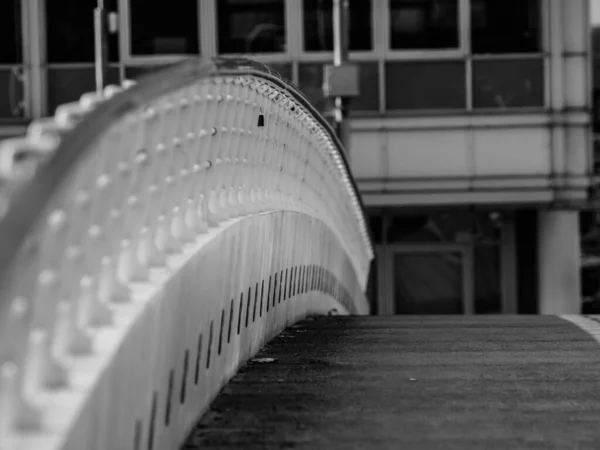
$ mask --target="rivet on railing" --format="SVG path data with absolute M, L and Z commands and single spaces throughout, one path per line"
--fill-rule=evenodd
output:
M 54 117 L 55 122 L 60 125 L 66 127 L 71 128 L 75 126 L 87 113 L 87 111 L 83 109 L 79 102 L 72 102 L 74 103 L 69 103 L 58 106 L 55 112 Z
M 71 128 L 69 127 L 65 127 L 56 123 L 53 118 L 47 118 L 45 119 L 39 119 L 29 124 L 26 134 L 27 138 L 35 142 L 39 147 L 44 149 L 46 153 L 53 153 L 60 142 L 61 136 Z
M 77 191 L 74 197 L 74 201 L 77 206 L 84 206 L 88 204 L 90 200 L 90 196 L 89 195 L 86 191 L 80 190 L 78 191 Z
M 88 112 L 92 110 L 99 104 L 105 100 L 104 95 L 99 93 L 94 92 L 90 92 L 82 95 L 79 101 L 80 105 L 84 111 Z
M 123 90 L 124 89 L 119 86 L 115 85 L 109 85 L 104 88 L 103 93 L 106 99 L 109 99 L 122 92 Z
M 124 89 L 129 89 L 135 86 L 138 83 L 134 80 L 126 79 L 122 81 L 122 84 L 121 84 Z
M 102 174 L 100 175 L 99 175 L 96 181 L 96 185 L 99 189 L 103 189 L 107 187 L 110 184 L 111 180 L 110 176 L 106 174 Z
M 143 116 L 145 120 L 151 120 L 156 118 L 158 114 L 155 108 L 150 106 L 148 108 L 147 106 L 143 112 Z
M 136 153 L 135 158 L 135 162 L 140 165 L 145 165 L 148 161 L 149 157 L 148 152 L 146 149 L 139 149 Z

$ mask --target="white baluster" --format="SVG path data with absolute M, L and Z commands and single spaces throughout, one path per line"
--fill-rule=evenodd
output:
M 55 348 L 56 354 L 62 357 L 73 355 L 76 356 L 90 355 L 93 351 L 93 337 L 79 324 L 78 315 L 78 304 L 72 301 L 60 301 L 57 307 L 57 325 L 55 329 Z

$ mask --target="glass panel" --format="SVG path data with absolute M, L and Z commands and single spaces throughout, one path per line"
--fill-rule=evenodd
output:
M 0 71 L 0 118 L 5 119 L 15 119 L 23 117 L 23 108 L 19 105 L 23 100 L 23 84 L 20 72 L 21 68 L 8 69 L 3 67 Z
M 464 61 L 409 61 L 405 62 L 386 62 L 386 106 L 388 110 L 417 110 L 464 109 L 466 105 L 465 67 Z
M 2 0 L 0 3 L 0 43 L 0 64 L 8 64 L 19 63 L 23 61 L 22 50 L 22 38 L 21 13 L 20 0 Z
M 500 275 L 501 271 L 500 264 L 500 253 L 499 246 L 495 245 L 475 245 L 474 250 L 474 305 L 476 314 L 496 314 L 501 313 L 501 296 Z
M 82 94 L 95 90 L 95 72 L 93 66 L 82 68 L 48 68 L 48 102 L 49 112 L 53 113 L 58 106 L 64 103 L 71 102 L 78 100 Z M 107 80 L 107 84 L 119 84 L 119 72 L 117 68 L 112 67 L 108 69 Z
M 523 53 L 539 52 L 541 48 L 541 15 L 540 0 L 471 0 L 471 27 L 472 52 L 476 54 Z
M 55 63 L 93 62 L 95 49 L 94 38 L 94 10 L 97 5 L 97 0 L 62 0 L 46 2 L 46 17 L 48 62 Z M 118 34 L 108 34 L 108 55 L 110 61 L 118 61 L 119 57 L 118 40 Z M 105 10 L 116 12 L 116 0 L 111 1 L 105 1 Z
M 473 107 L 478 108 L 503 108 L 526 107 L 544 107 L 544 69 L 542 58 L 530 60 L 473 61 Z
M 163 0 L 130 0 L 131 41 L 131 55 L 166 55 L 199 54 L 199 16 L 197 0 L 184 0 L 176 2 L 176 7 L 167 5 Z
M 459 32 L 458 21 L 459 13 L 458 0 L 389 0 L 390 40 L 390 48 L 396 50 L 455 49 L 459 47 Z
M 350 108 L 351 112 L 370 111 L 377 111 L 379 107 L 379 96 L 378 67 L 376 62 L 359 63 L 360 76 L 359 83 L 360 95 L 352 100 Z M 323 95 L 322 87 L 323 83 L 323 64 L 317 63 L 305 63 L 299 65 L 299 85 L 301 89 L 314 106 L 322 112 L 330 108 L 330 100 L 326 99 Z
M 463 314 L 463 277 L 462 256 L 460 252 L 441 252 L 398 253 L 394 255 L 393 264 L 393 280 L 395 311 L 396 314 Z
M 333 0 L 304 0 L 303 4 L 304 26 L 304 47 L 306 51 L 333 51 Z M 353 51 L 367 51 L 372 49 L 372 26 L 371 1 L 367 0 L 350 0 L 349 5 L 349 49 Z
M 223 54 L 261 53 L 286 52 L 285 25 L 285 9 L 284 0 L 218 0 L 217 5 L 218 33 L 218 52 Z

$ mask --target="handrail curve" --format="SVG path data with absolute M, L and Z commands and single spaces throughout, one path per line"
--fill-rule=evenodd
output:
M 285 322 L 333 305 L 349 313 L 366 313 L 364 294 L 373 251 L 361 201 L 340 143 L 327 123 L 294 86 L 263 65 L 248 60 L 219 58 L 211 61 L 192 59 L 121 87 L 109 86 L 101 93 L 84 94 L 79 102 L 58 107 L 53 118 L 32 122 L 25 137 L 0 142 L 0 441 L 9 443 L 9 448 L 29 448 L 40 443 L 48 413 L 35 402 L 73 383 L 72 357 L 97 352 L 98 328 L 120 323 L 112 305 L 136 304 L 135 297 L 157 298 L 156 304 L 167 304 L 166 293 L 187 296 L 190 291 L 173 285 L 175 278 L 194 279 L 190 267 L 208 267 L 208 254 L 220 267 L 227 263 L 253 284 L 258 270 L 241 268 L 235 254 L 264 258 L 263 268 L 276 274 L 268 277 L 268 291 L 279 289 L 279 302 L 293 294 L 303 297 L 303 307 L 285 306 L 285 319 L 264 319 L 261 335 L 249 329 L 251 346 L 246 348 L 241 337 L 232 359 L 202 395 L 205 403 L 234 369 Z M 54 430 L 43 444 L 51 449 L 90 441 L 73 439 L 75 420 L 91 397 L 67 401 L 70 419 L 45 426 Z M 114 369 L 105 361 L 94 369 L 94 393 L 98 389 L 100 372 Z M 225 241 L 225 231 L 235 229 L 251 241 L 244 243 L 231 236 Z M 15 431 L 24 429 L 43 430 L 28 441 Z M 297 250 L 286 250 L 285 236 L 294 237 Z M 260 284 L 256 281 L 253 309 L 257 309 Z M 247 294 L 246 327 L 250 320 L 250 289 Z M 202 317 L 218 312 L 212 304 L 202 311 Z M 235 307 L 233 299 L 228 309 L 231 325 Z M 204 266 L 195 262 L 202 247 Z M 266 293 L 265 316 L 272 300 Z M 240 299 L 238 336 L 243 313 Z M 222 330 L 227 304 L 220 313 Z M 216 243 L 232 251 L 223 255 Z M 119 359 L 118 344 L 110 358 Z M 133 321 L 122 332 L 132 334 Z M 255 230 L 258 223 L 270 231 Z M 146 324 L 141 327 L 151 334 L 152 328 Z M 264 295 L 265 271 L 260 292 Z M 221 290 L 230 282 L 223 278 Z

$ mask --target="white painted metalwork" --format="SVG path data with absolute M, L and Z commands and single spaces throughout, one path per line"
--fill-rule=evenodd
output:
M 250 356 L 283 327 L 309 314 L 326 313 L 332 309 L 357 315 L 369 312 L 364 293 L 373 252 L 360 201 L 339 145 L 330 128 L 293 86 L 248 61 L 221 60 L 214 63 L 190 61 L 140 82 L 108 87 L 102 93 L 85 94 L 79 102 L 60 106 L 53 118 L 33 122 L 25 137 L 0 142 L 0 321 L 0 449 L 66 448 L 79 449 L 174 448 L 220 388 Z

